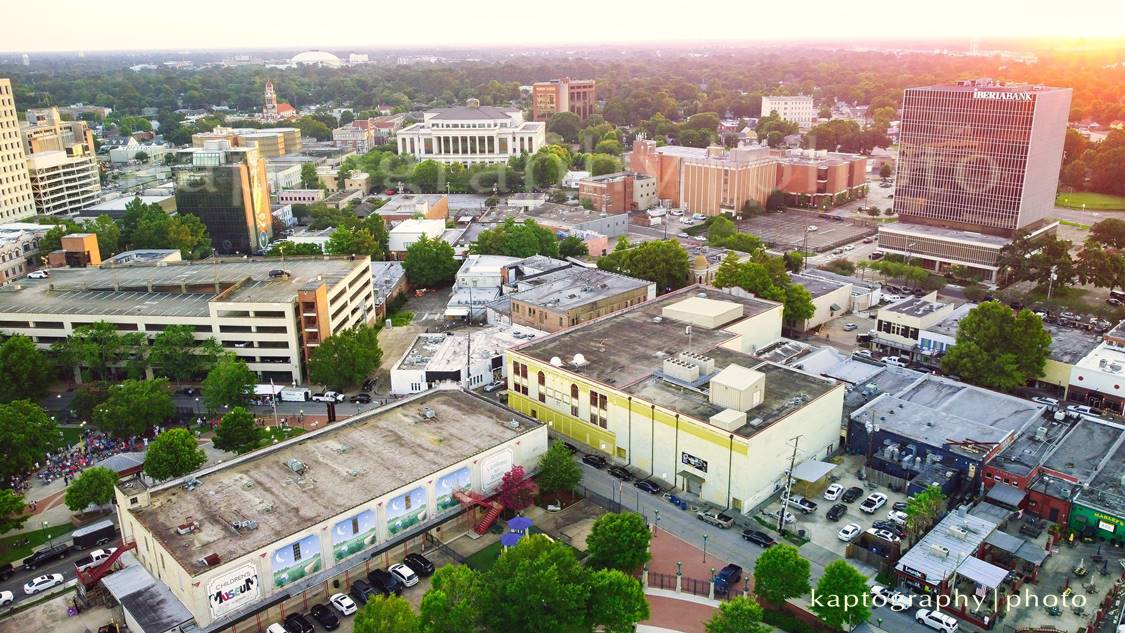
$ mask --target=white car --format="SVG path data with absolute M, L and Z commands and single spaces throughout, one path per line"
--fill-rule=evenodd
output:
M 828 486 L 823 495 L 824 499 L 831 501 L 836 501 L 842 494 L 844 490 L 843 486 L 837 483 L 833 483 Z
M 862 529 L 858 524 L 850 523 L 842 527 L 838 532 L 838 539 L 844 542 L 850 542 L 855 539 L 856 536 L 861 533 Z
M 419 582 L 419 578 L 411 568 L 403 564 L 395 564 L 388 567 L 388 572 L 398 579 L 406 587 L 410 587 L 415 585 Z
M 889 530 L 885 529 L 868 528 L 866 532 L 888 542 L 897 543 L 901 542 L 901 538 Z
M 273 623 L 268 626 L 265 633 L 288 633 L 287 629 L 280 623 Z
M 943 633 L 955 633 L 959 627 L 958 621 L 954 618 L 948 615 L 939 612 L 926 609 L 919 609 L 915 615 L 915 620 L 918 622 Z
M 818 227 L 814 225 L 810 225 L 806 228 L 808 232 L 814 232 L 818 230 Z
M 32 595 L 52 588 L 59 585 L 63 584 L 64 580 L 62 574 L 51 574 L 39 576 L 28 582 L 23 587 L 25 594 Z
M 784 511 L 784 523 L 795 523 L 796 519 L 795 515 L 788 511 Z M 781 510 L 765 513 L 765 516 L 773 522 L 777 521 L 780 515 Z
M 887 515 L 888 519 L 900 525 L 905 527 L 908 517 L 907 513 L 897 510 L 890 510 Z
M 869 514 L 873 514 L 887 502 L 887 495 L 877 492 L 871 494 L 863 501 L 859 507 L 862 512 Z
M 707 216 L 701 213 L 695 213 L 691 216 L 693 220 L 699 222 L 706 220 Z
M 886 356 L 881 359 L 884 364 L 888 365 L 903 368 L 908 367 L 908 364 L 900 358 L 896 356 Z
M 99 565 L 111 556 L 116 550 L 116 548 L 110 548 L 108 549 L 97 549 L 92 551 L 87 555 L 75 561 L 75 567 L 77 571 L 81 571 L 90 569 Z
M 354 614 L 357 610 L 357 604 L 347 595 L 342 593 L 338 593 L 331 596 L 329 600 L 333 607 L 343 615 L 349 615 Z
M 873 600 L 877 599 L 880 601 L 874 606 L 886 606 L 892 609 L 892 611 L 902 611 L 912 607 L 912 601 L 910 597 L 900 592 L 890 590 L 889 588 L 877 584 L 872 586 L 870 590 Z
M 11 605 L 14 600 L 14 594 L 10 591 L 0 591 L 0 607 L 5 607 Z
M 679 209 L 673 209 L 669 211 L 669 215 L 680 217 L 678 216 L 683 216 L 683 211 Z
M 845 251 L 850 251 L 855 249 L 854 245 L 848 244 L 843 247 L 844 252 Z
M 47 271 L 40 270 L 36 271 L 33 271 L 26 276 L 30 279 L 46 279 L 49 277 L 49 273 Z

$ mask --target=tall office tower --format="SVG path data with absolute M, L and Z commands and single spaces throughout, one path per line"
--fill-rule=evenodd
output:
M 10 80 L 0 77 L 0 222 L 8 222 L 35 215 L 35 207 L 17 115 Z
M 20 129 L 23 148 L 26 155 L 26 167 L 30 180 L 37 212 L 41 214 L 57 214 L 75 212 L 98 203 L 102 198 L 99 163 L 94 152 L 95 147 L 93 134 L 85 121 L 64 121 L 55 107 L 37 109 L 29 109 Z
M 231 148 L 227 141 L 208 141 L 203 147 L 179 151 L 173 169 L 178 213 L 193 213 L 205 224 L 211 237 L 213 248 L 220 254 L 249 254 L 267 248 L 272 237 L 272 218 L 266 163 L 255 147 Z
M 1033 238 L 1054 233 L 1057 225 L 1048 221 L 1054 205 L 1072 90 L 1034 85 L 1006 85 L 983 79 L 946 85 L 907 89 L 904 96 L 894 206 L 901 222 L 879 229 L 879 249 L 908 256 L 939 272 L 953 265 L 967 266 L 995 281 L 999 251 L 1021 228 L 1029 231 Z

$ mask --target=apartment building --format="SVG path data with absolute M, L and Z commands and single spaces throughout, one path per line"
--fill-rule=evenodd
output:
M 469 99 L 466 106 L 435 109 L 424 113 L 423 120 L 399 131 L 396 136 L 399 154 L 411 154 L 419 160 L 433 160 L 443 163 L 477 164 L 506 162 L 509 158 L 523 154 L 533 154 L 546 144 L 546 125 L 542 122 L 525 122 L 522 111 L 517 109 L 481 106 L 477 99 Z
M 531 93 L 533 120 L 544 122 L 553 114 L 559 112 L 571 112 L 584 119 L 594 114 L 596 107 L 596 80 L 575 80 L 565 77 L 560 79 L 533 83 Z
M 275 260 L 208 260 L 201 262 L 168 262 L 161 258 L 147 262 L 142 256 L 128 266 L 116 266 L 52 269 L 50 279 L 24 281 L 17 287 L 0 287 L 0 333 L 26 335 L 44 349 L 70 335 L 79 326 L 105 320 L 121 332 L 142 332 L 152 337 L 170 325 L 191 325 L 200 341 L 213 336 L 225 349 L 241 358 L 264 380 L 274 379 L 280 383 L 302 382 L 306 377 L 305 364 L 310 352 L 334 333 L 373 320 L 375 311 L 369 258 L 287 258 L 283 265 Z
M 811 96 L 795 95 L 773 95 L 762 97 L 761 114 L 766 117 L 775 112 L 783 119 L 797 123 L 803 132 L 811 128 L 818 115 Z
M 209 141 L 203 148 L 182 150 L 176 154 L 176 161 L 173 165 L 173 178 L 176 185 L 176 204 L 179 212 L 195 214 L 207 226 L 215 251 L 222 254 L 251 253 L 267 248 L 273 235 L 269 185 L 266 170 L 266 162 L 255 147 L 232 147 L 225 141 Z
M 101 202 L 100 169 L 98 161 L 94 155 L 82 149 L 82 145 L 74 145 L 67 151 L 42 151 L 27 156 L 26 167 L 32 194 L 38 214 L 49 215 L 74 213 Z
M 10 80 L 6 78 L 0 78 L 0 221 L 9 222 L 35 215 L 35 203 L 27 170 L 26 157 Z

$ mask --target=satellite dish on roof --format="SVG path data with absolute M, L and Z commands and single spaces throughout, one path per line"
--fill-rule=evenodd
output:
M 563 362 L 560 357 L 554 356 L 549 361 L 552 366 L 557 367 L 563 367 Z
M 580 367 L 584 366 L 588 364 L 583 354 L 579 353 L 573 356 L 572 363 L 575 367 Z

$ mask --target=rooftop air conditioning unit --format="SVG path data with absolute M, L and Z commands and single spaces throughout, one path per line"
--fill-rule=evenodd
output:
M 930 553 L 940 558 L 944 558 L 948 557 L 949 553 L 949 549 L 941 545 L 935 544 L 930 544 Z
M 295 459 L 291 459 L 286 462 L 286 466 L 293 472 L 299 474 L 304 474 L 307 469 L 305 465 L 299 460 Z
M 968 535 L 968 531 L 964 528 L 959 526 L 950 526 L 947 531 L 949 535 L 962 540 L 966 539 Z
M 1048 431 L 1047 427 L 1041 427 L 1043 426 L 1037 428 L 1036 432 L 1034 437 L 1036 441 L 1042 442 L 1046 441 Z

